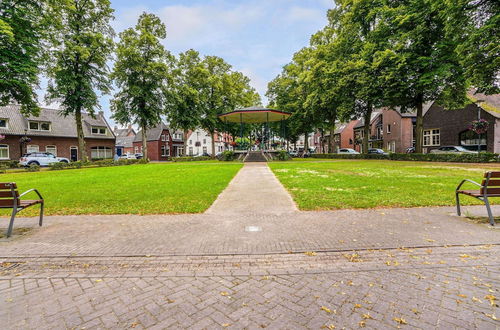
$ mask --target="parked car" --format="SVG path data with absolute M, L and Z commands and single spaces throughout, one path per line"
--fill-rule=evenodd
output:
M 133 156 L 135 156 L 135 159 L 142 159 L 143 158 L 143 154 L 141 153 L 137 153 Z
M 290 151 L 289 153 L 291 157 L 295 158 L 298 157 L 298 152 L 296 151 Z
M 441 154 L 459 153 L 470 154 L 477 154 L 477 151 L 472 151 L 468 150 L 461 146 L 443 146 L 439 148 L 431 150 L 430 153 Z
M 34 165 L 43 166 L 47 166 L 50 164 L 59 162 L 64 163 L 70 163 L 69 159 L 61 157 L 57 157 L 50 153 L 35 152 L 33 153 L 26 154 L 21 157 L 19 162 L 21 166 L 29 166 Z
M 371 148 L 369 149 L 368 150 L 368 154 L 373 154 L 384 155 L 388 155 L 388 153 L 381 149 L 377 148 Z
M 125 154 L 121 156 L 120 155 L 119 159 L 137 159 L 135 154 Z
M 354 150 L 355 149 L 347 148 L 341 148 L 340 150 L 339 148 L 338 154 L 360 154 L 360 153 Z
M 413 147 L 408 147 L 406 150 L 407 155 L 408 154 L 413 153 L 415 153 L 415 148 Z

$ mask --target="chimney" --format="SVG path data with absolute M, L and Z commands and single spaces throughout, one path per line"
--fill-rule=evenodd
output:
M 127 127 L 129 130 L 132 129 L 132 125 L 130 124 L 129 123 Z
M 103 111 L 99 111 L 98 114 L 101 118 L 104 118 L 104 112 Z

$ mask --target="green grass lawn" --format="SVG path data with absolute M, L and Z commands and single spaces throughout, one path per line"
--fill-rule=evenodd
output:
M 179 163 L 136 165 L 113 167 L 91 168 L 73 170 L 14 173 L 0 175 L 0 182 L 16 182 L 21 192 L 31 188 L 37 188 L 42 194 L 46 202 L 46 215 L 110 214 L 160 214 L 183 213 L 197 213 L 205 211 L 214 201 L 242 166 L 238 163 L 226 163 L 194 162 L 192 163 Z M 37 206 L 22 211 L 21 215 L 36 215 L 38 210 Z M 3 215 L 9 214 L 10 210 L 1 210 Z M 35 193 L 32 198 L 36 197 Z
M 444 206 L 455 204 L 454 190 L 461 180 L 466 178 L 480 181 L 486 170 L 500 170 L 500 168 L 475 164 L 454 164 L 415 162 L 404 162 L 377 160 L 338 160 L 325 162 L 278 162 L 270 163 L 271 168 L 278 178 L 289 191 L 301 210 L 319 210 L 357 208 L 397 207 Z M 464 205 L 482 204 L 478 200 L 462 195 L 461 199 Z

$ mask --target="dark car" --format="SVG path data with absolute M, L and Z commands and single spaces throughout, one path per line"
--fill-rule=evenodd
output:
M 136 153 L 135 155 L 136 159 L 142 159 L 143 158 L 143 154 L 141 153 Z

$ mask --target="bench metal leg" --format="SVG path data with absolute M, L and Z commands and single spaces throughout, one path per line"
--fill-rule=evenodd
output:
M 17 213 L 17 211 L 15 208 L 12 212 L 10 221 L 9 226 L 6 233 L 7 238 L 11 236 L 13 228 L 14 220 Z
M 461 216 L 461 212 L 460 203 L 459 195 L 460 194 L 456 193 L 456 199 L 457 215 L 460 216 Z
M 494 226 L 495 224 L 489 201 L 487 197 L 485 197 L 484 200 L 484 202 L 486 206 L 488 214 L 490 225 Z
M 42 226 L 43 220 L 44 207 L 44 203 L 42 201 L 40 208 L 39 224 L 39 226 Z

